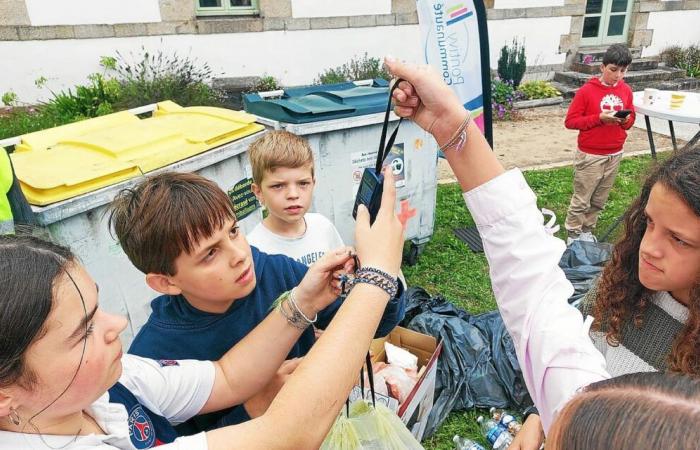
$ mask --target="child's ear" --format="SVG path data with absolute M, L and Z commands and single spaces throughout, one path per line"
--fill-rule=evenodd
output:
M 255 183 L 251 183 L 251 190 L 256 197 L 258 201 L 261 205 L 264 205 L 263 197 L 261 188 Z
M 158 292 L 163 294 L 172 295 L 178 295 L 182 292 L 180 288 L 171 282 L 170 277 L 166 275 L 153 273 L 148 273 L 146 276 L 146 282 L 149 287 Z
M 10 413 L 10 407 L 11 409 L 13 399 L 8 392 L 4 391 L 0 391 L 0 417 L 7 417 Z

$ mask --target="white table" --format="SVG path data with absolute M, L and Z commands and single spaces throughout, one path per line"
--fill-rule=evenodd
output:
M 653 117 L 668 121 L 674 150 L 677 150 L 677 146 L 673 122 L 679 122 L 692 123 L 700 125 L 700 94 L 698 93 L 683 91 L 673 91 L 674 92 L 682 92 L 686 97 L 681 108 L 675 109 L 670 109 L 670 98 L 672 91 L 661 91 L 652 105 L 643 105 L 643 91 L 633 92 L 635 113 L 645 115 L 645 121 L 652 157 L 656 158 L 656 151 L 651 128 L 649 117 Z M 700 131 L 691 139 L 694 141 L 700 137 Z

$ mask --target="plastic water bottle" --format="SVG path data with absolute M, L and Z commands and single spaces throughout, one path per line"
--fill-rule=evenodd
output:
M 506 429 L 497 422 L 492 419 L 485 420 L 483 416 L 479 416 L 476 421 L 480 424 L 483 435 L 492 446 L 493 450 L 506 450 L 511 443 L 514 437 Z
M 515 435 L 521 430 L 522 426 L 512 414 L 505 410 L 501 410 L 492 407 L 489 411 L 493 419 L 510 432 L 511 434 Z
M 469 439 L 455 435 L 453 441 L 455 444 L 455 450 L 485 450 L 482 446 L 475 442 Z

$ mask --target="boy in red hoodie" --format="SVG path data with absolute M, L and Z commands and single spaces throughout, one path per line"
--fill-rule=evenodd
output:
M 598 217 L 604 206 L 614 182 L 622 155 L 628 129 L 632 127 L 635 121 L 632 89 L 622 80 L 633 58 L 626 45 L 616 44 L 609 47 L 605 53 L 601 67 L 602 76 L 591 78 L 576 94 L 566 116 L 565 124 L 566 128 L 579 130 L 578 149 L 574 159 L 574 190 L 568 210 L 565 224 L 568 234 L 567 245 L 577 239 L 589 241 L 597 241 L 592 231 L 595 227 Z M 626 118 L 618 118 L 613 115 L 620 110 L 632 110 Z

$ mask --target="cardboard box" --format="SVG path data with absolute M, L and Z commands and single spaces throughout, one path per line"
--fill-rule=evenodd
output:
M 426 425 L 428 416 L 433 406 L 437 367 L 437 360 L 442 348 L 442 342 L 438 343 L 434 337 L 423 334 L 401 327 L 396 327 L 389 335 L 383 338 L 372 340 L 371 349 L 373 362 L 386 362 L 386 356 L 384 348 L 385 341 L 405 349 L 418 357 L 418 369 L 425 368 L 421 376 L 404 403 L 400 405 L 397 413 L 417 440 L 422 440 Z

